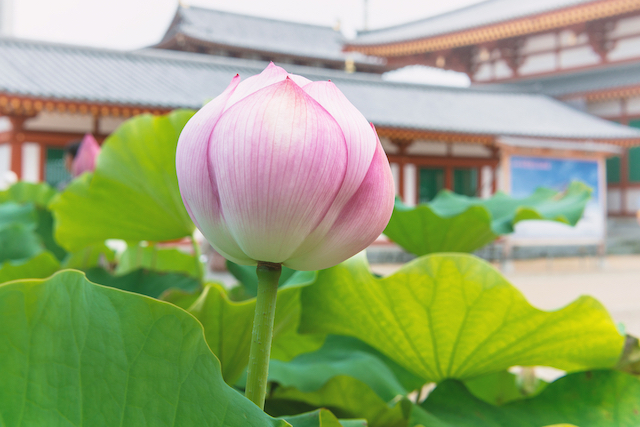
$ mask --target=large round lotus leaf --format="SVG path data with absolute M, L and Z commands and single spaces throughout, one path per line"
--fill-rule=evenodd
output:
M 192 426 L 286 426 L 286 422 L 268 417 L 255 405 L 223 382 L 218 361 L 206 344 L 201 325 L 188 313 L 168 303 L 90 283 L 81 272 L 70 270 L 59 273 L 47 280 L 31 280 L 12 282 L 0 286 L 0 417 L 2 426 L 84 426 L 89 427 Z
M 500 406 L 495 406 L 480 400 L 471 395 L 463 385 L 456 381 L 448 381 L 439 385 L 418 408 L 414 407 L 413 424 L 420 423 L 423 416 L 427 413 L 426 421 L 435 417 L 442 422 L 441 427 L 501 427 L 508 426 L 529 427 L 573 425 L 583 427 L 637 427 L 640 423 L 640 379 L 624 373 L 613 371 L 595 371 L 571 374 L 552 383 L 536 397 L 517 401 Z
M 573 182 L 563 194 L 542 187 L 527 198 L 515 199 L 503 193 L 497 193 L 489 199 L 484 199 L 459 195 L 446 190 L 441 191 L 432 202 L 412 207 L 405 206 L 400 200 L 396 200 L 392 217 L 383 233 L 407 251 L 419 256 L 439 252 L 472 252 L 495 240 L 500 235 L 512 233 L 514 225 L 521 220 L 544 219 L 575 225 L 581 217 L 585 207 L 591 196 L 591 189 L 582 183 Z
M 164 116 L 140 115 L 127 121 L 108 137 L 98 158 L 96 170 L 93 174 L 85 174 L 72 182 L 67 189 L 53 200 L 50 205 L 56 220 L 55 236 L 59 243 L 69 251 L 75 251 L 89 245 L 113 238 L 129 241 L 165 241 L 177 239 L 190 235 L 195 228 L 183 205 L 178 187 L 175 165 L 175 154 L 179 134 L 193 113 L 192 111 L 176 111 Z
M 623 348 L 624 338 L 603 306 L 592 297 L 582 297 L 560 310 L 547 312 L 535 308 L 491 265 L 474 256 L 463 254 L 440 254 L 422 257 L 406 265 L 389 277 L 377 278 L 370 273 L 364 256 L 360 255 L 332 268 L 320 271 L 316 282 L 302 291 L 302 308 L 301 331 L 353 336 L 367 343 L 425 381 L 441 381 L 447 378 L 465 379 L 492 372 L 501 371 L 515 365 L 531 366 L 542 365 L 570 371 L 614 366 Z

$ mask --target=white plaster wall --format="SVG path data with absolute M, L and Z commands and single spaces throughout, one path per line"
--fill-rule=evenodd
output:
M 392 175 L 394 182 L 395 193 L 397 196 L 400 192 L 399 180 L 400 166 L 398 163 L 390 163 L 390 167 L 392 174 Z
M 409 206 L 416 206 L 417 178 L 417 167 L 413 164 L 406 164 L 404 167 L 404 203 Z
M 619 100 L 611 100 L 607 101 L 587 103 L 587 111 L 588 113 L 600 116 L 617 116 L 622 114 L 621 108 L 621 104 Z
M 491 192 L 493 179 L 493 169 L 488 166 L 482 166 L 482 176 L 480 196 L 482 198 L 488 198 L 491 196 Z
M 445 156 L 447 153 L 447 143 L 438 141 L 434 141 L 416 140 L 410 145 L 406 148 L 406 153 L 412 155 L 426 155 Z
M 633 98 L 629 98 L 628 97 L 626 106 L 627 108 L 627 113 L 631 115 L 640 115 L 640 97 L 634 97 Z
M 635 37 L 616 41 L 615 47 L 608 53 L 607 58 L 612 61 L 622 60 L 632 58 L 640 57 L 640 37 Z
M 527 37 L 523 46 L 522 52 L 526 54 L 528 53 L 537 52 L 542 50 L 555 49 L 557 40 L 555 33 L 548 33 L 539 35 Z
M 615 188 L 607 188 L 607 208 L 608 212 L 615 213 L 622 213 L 622 190 Z
M 503 60 L 500 60 L 495 62 L 494 69 L 495 76 L 497 79 L 508 78 L 513 77 L 513 73 L 511 69 L 507 64 L 507 62 Z
M 598 64 L 601 60 L 599 55 L 596 54 L 590 46 L 582 46 L 580 47 L 563 49 L 560 53 L 560 68 L 570 68 L 582 66 Z
M 7 117 L 0 117 L 0 132 L 4 132 L 9 130 L 12 128 L 11 123 Z
M 42 130 L 40 131 L 52 130 L 66 132 L 75 132 L 86 133 L 92 131 L 93 123 L 93 116 L 86 114 L 84 115 L 42 111 L 35 117 L 26 121 L 23 127 L 28 130 Z
M 126 119 L 118 117 L 101 117 L 99 121 L 99 133 L 104 134 L 109 134 L 116 130 Z
M 483 63 L 478 66 L 478 69 L 474 75 L 474 80 L 479 81 L 484 81 L 491 80 L 493 77 L 493 67 L 491 63 Z
M 614 29 L 610 32 L 610 37 L 614 38 L 636 34 L 640 33 L 640 16 L 636 16 L 618 20 Z
M 607 207 L 609 213 L 620 213 L 621 207 L 621 189 L 609 188 L 607 194 Z
M 387 154 L 397 154 L 399 151 L 398 147 L 392 143 L 391 143 L 390 139 L 386 137 L 383 137 L 379 139 L 384 150 Z
M 575 34 L 575 32 L 571 30 L 565 30 L 560 33 L 560 46 L 569 47 L 588 42 L 588 37 L 586 33 Z
M 41 157 L 40 152 L 40 144 L 27 142 L 22 144 L 22 175 L 21 180 L 29 182 L 38 182 L 40 179 L 40 161 Z
M 635 188 L 627 189 L 627 196 L 626 201 L 627 213 L 636 213 L 640 208 L 640 189 Z
M 4 143 L 6 144 L 0 144 L 0 177 L 4 176 L 5 173 L 10 170 L 11 160 L 11 148 L 10 144 Z
M 537 73 L 554 70 L 556 66 L 556 55 L 553 51 L 549 53 L 537 54 L 528 56 L 518 70 L 519 74 L 524 75 Z
M 489 148 L 485 146 L 480 144 L 476 144 L 454 143 L 452 146 L 452 155 L 462 157 L 480 157 L 484 158 L 491 157 L 492 152 Z

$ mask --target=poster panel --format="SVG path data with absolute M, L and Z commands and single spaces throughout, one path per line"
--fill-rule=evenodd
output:
M 535 220 L 523 221 L 517 224 L 510 240 L 517 244 L 518 240 L 526 240 L 531 244 L 538 240 L 543 244 L 573 244 L 581 242 L 587 243 L 592 241 L 596 243 L 604 239 L 606 230 L 605 199 L 601 193 L 601 181 L 604 174 L 600 170 L 602 163 L 595 160 L 585 160 L 535 157 L 513 156 L 510 161 L 511 195 L 517 198 L 529 196 L 539 187 L 551 188 L 557 191 L 564 191 L 572 181 L 581 181 L 593 189 L 592 198 L 588 203 L 582 218 L 575 227 L 555 222 Z

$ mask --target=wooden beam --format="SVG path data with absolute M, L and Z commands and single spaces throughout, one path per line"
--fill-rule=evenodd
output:
M 495 167 L 499 163 L 499 159 L 495 158 L 456 157 L 428 156 L 406 156 L 390 154 L 388 156 L 390 162 L 401 163 L 411 163 L 417 166 L 424 166 L 444 168 L 449 167 L 453 167 L 468 168 L 486 166 Z
M 40 131 L 26 130 L 22 132 L 25 139 L 31 142 L 36 142 L 56 147 L 63 147 L 70 142 L 74 140 L 81 140 L 85 134 L 76 132 L 54 132 Z M 93 135 L 100 144 L 101 144 L 108 135 L 101 134 Z

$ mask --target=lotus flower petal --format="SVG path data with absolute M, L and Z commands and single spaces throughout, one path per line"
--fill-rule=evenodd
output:
M 214 128 L 220 117 L 224 108 L 240 82 L 240 78 L 237 74 L 223 93 L 208 103 L 193 116 L 181 133 L 176 154 L 176 169 L 179 180 L 179 187 L 183 202 L 190 216 L 196 225 L 216 250 L 225 257 L 235 262 L 243 264 L 255 263 L 242 252 L 235 241 L 230 235 L 221 213 L 217 186 L 214 175 L 209 172 L 207 157 L 209 141 Z
M 361 251 L 371 244 L 384 230 L 393 210 L 395 188 L 387 157 L 379 141 L 374 156 L 366 175 L 359 188 L 340 213 L 337 219 L 320 244 L 312 251 L 298 257 L 293 257 L 285 262 L 286 266 L 299 270 L 321 269 L 333 266 Z
M 334 118 L 289 78 L 282 82 L 267 87 L 247 97 L 225 111 L 214 130 L 209 148 L 210 167 L 215 170 L 222 209 L 228 227 L 244 253 L 252 259 L 271 262 L 283 262 L 321 222 L 342 186 L 346 170 L 347 150 L 343 133 Z
M 85 172 L 90 172 L 95 170 L 97 157 L 99 154 L 101 149 L 96 139 L 90 134 L 86 134 L 83 138 L 71 166 L 73 176 L 76 177 Z
M 226 105 L 225 110 L 229 108 L 247 96 L 252 94 L 261 89 L 285 79 L 289 74 L 282 68 L 277 66 L 271 62 L 261 73 L 250 77 L 240 83 L 234 92 Z

